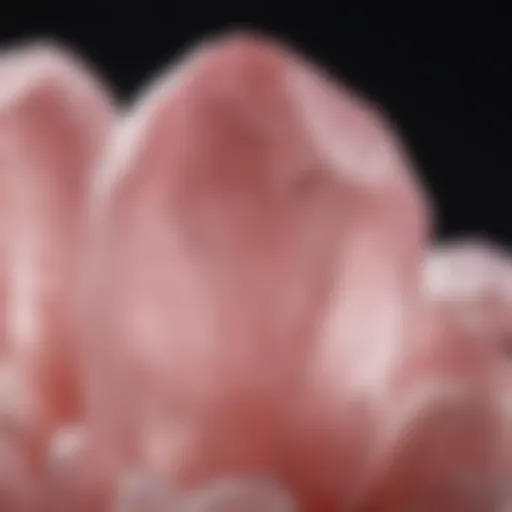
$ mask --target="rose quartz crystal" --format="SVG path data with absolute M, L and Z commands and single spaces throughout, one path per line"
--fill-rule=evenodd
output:
M 512 508 L 512 256 L 490 244 L 468 240 L 440 246 L 426 254 L 430 209 L 393 128 L 375 108 L 283 46 L 260 36 L 240 34 L 202 44 L 177 68 L 161 75 L 119 122 L 114 139 L 108 137 L 115 120 L 114 103 L 102 84 L 72 55 L 53 46 L 23 48 L 0 55 L 0 308 L 0 512 L 331 512 L 341 510 L 364 512 L 510 512 Z
M 409 312 L 415 309 L 420 262 L 427 232 L 427 206 L 400 145 L 382 114 L 283 47 L 255 36 L 238 35 L 202 45 L 177 69 L 157 80 L 127 115 L 101 171 L 92 206 L 92 236 L 87 336 L 89 375 L 96 377 L 97 388 L 89 400 L 89 416 L 98 439 L 125 464 L 140 461 L 173 478 L 179 488 L 195 488 L 208 479 L 236 473 L 272 472 L 297 491 L 305 508 L 322 510 L 351 501 L 376 425 L 366 421 L 381 413 L 380 403 L 390 381 L 397 354 L 410 337 Z
M 0 263 L 1 330 L 0 337 L 0 446 L 10 445 L 5 461 L 13 459 L 13 468 L 26 467 L 26 471 L 41 471 L 49 435 L 57 425 L 76 416 L 79 404 L 76 375 L 77 338 L 74 308 L 77 285 L 77 255 L 81 242 L 80 233 L 84 208 L 84 192 L 90 179 L 90 172 L 104 146 L 114 115 L 112 102 L 103 87 L 73 55 L 52 45 L 32 45 L 0 54 L 0 188 L 2 212 L 0 223 L 1 258 Z M 4 470 L 0 474 L 0 509 L 14 512 L 19 509 L 14 504 L 4 505 Z M 15 480 L 20 473 L 16 468 L 8 477 Z M 17 483 L 7 485 L 13 494 Z
M 442 246 L 432 252 L 425 267 L 424 278 L 425 305 L 422 318 L 417 325 L 418 334 L 402 354 L 402 369 L 396 373 L 397 381 L 387 427 L 383 427 L 382 446 L 375 458 L 378 462 L 372 489 L 364 496 L 370 504 L 363 510 L 390 511 L 408 510 L 479 511 L 497 510 L 505 512 L 506 492 L 512 480 L 510 417 L 507 405 L 512 389 L 510 346 L 512 299 L 512 258 L 502 250 L 483 242 L 465 240 Z

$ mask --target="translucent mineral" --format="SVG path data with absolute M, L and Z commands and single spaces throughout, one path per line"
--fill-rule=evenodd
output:
M 24 466 L 31 473 L 41 475 L 48 441 L 53 431 L 61 422 L 79 416 L 81 383 L 77 379 L 79 339 L 76 327 L 79 253 L 84 249 L 82 232 L 87 189 L 91 183 L 93 167 L 103 151 L 114 120 L 114 109 L 109 92 L 73 54 L 50 43 L 27 45 L 0 53 L 0 190 L 2 215 L 0 221 L 0 440 L 8 435 Z M 1 510 L 16 510 L 11 505 Z M 17 486 L 9 486 L 13 493 Z
M 373 490 L 364 497 L 372 503 L 367 510 L 421 510 L 472 511 L 503 510 L 512 480 L 510 418 L 506 405 L 512 388 L 511 362 L 509 353 L 512 303 L 512 256 L 505 250 L 483 240 L 465 239 L 441 245 L 431 251 L 424 268 L 423 290 L 424 304 L 422 317 L 417 323 L 417 335 L 402 354 L 389 413 L 390 420 L 383 422 L 382 449 L 374 458 L 378 461 Z
M 202 42 L 152 81 L 121 115 L 104 85 L 77 55 L 50 44 L 24 46 L 0 53 L 0 510 L 8 512 L 424 512 L 510 512 L 512 506 L 512 257 L 505 248 L 473 238 L 434 246 L 430 238 L 431 207 L 399 134 L 383 111 L 285 45 L 262 35 L 239 33 Z
M 154 81 L 126 115 L 99 173 L 91 208 L 91 254 L 87 345 L 91 347 L 90 372 L 100 377 L 90 412 L 97 420 L 95 428 L 107 448 L 117 451 L 121 461 L 141 458 L 152 464 L 155 443 L 159 446 L 159 470 L 172 476 L 180 487 L 196 487 L 206 480 L 229 473 L 277 471 L 287 484 L 300 489 L 306 503 L 349 500 L 374 435 L 375 417 L 392 373 L 395 357 L 410 335 L 409 311 L 415 310 L 420 265 L 428 230 L 428 205 L 394 130 L 378 110 L 280 44 L 258 36 L 240 34 L 201 44 L 177 66 Z

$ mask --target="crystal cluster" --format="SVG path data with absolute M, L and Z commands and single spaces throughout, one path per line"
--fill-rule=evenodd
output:
M 179 65 L 163 73 L 124 112 L 92 70 L 74 54 L 50 43 L 12 49 L 0 55 L 0 326 L 0 510 L 8 512 L 402 512 L 507 512 L 512 506 L 512 373 L 512 261 L 505 250 L 475 239 L 436 247 L 431 236 L 432 212 L 412 162 L 387 118 L 373 105 L 280 43 L 255 34 L 235 34 L 200 44 Z

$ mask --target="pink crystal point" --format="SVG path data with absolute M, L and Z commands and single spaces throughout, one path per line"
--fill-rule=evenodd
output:
M 88 343 L 94 346 L 88 366 L 101 382 L 89 409 L 97 427 L 128 460 L 142 457 L 162 469 L 173 474 L 179 485 L 193 485 L 220 474 L 266 470 L 281 471 L 307 494 L 340 498 L 353 467 L 344 468 L 350 450 L 361 456 L 369 442 L 368 433 L 348 402 L 352 390 L 360 394 L 363 408 L 377 398 L 389 377 L 395 353 L 407 339 L 407 312 L 414 307 L 420 258 L 425 245 L 427 207 L 396 139 L 378 112 L 276 44 L 251 35 L 239 35 L 202 46 L 180 69 L 159 79 L 127 116 L 98 181 L 94 215 L 95 242 L 93 260 Z
M 512 479 L 512 417 L 511 413 L 512 379 L 512 253 L 496 244 L 474 238 L 461 240 L 440 247 L 431 257 L 428 281 L 430 292 L 439 306 L 451 317 L 454 324 L 464 335 L 467 342 L 479 345 L 485 353 L 481 359 L 487 361 L 490 368 L 489 383 L 492 395 L 491 403 L 498 422 L 495 440 L 497 444 L 498 465 L 502 473 L 501 486 L 496 486 L 506 495 L 503 499 L 512 505 L 512 489 L 509 483 Z
M 503 498 L 503 484 L 512 478 L 512 466 L 510 462 L 510 420 L 506 412 L 506 398 L 511 389 L 510 357 L 507 351 L 510 333 L 512 259 L 502 250 L 490 244 L 471 240 L 464 240 L 439 247 L 431 253 L 424 271 L 424 318 L 418 325 L 419 334 L 402 354 L 401 371 L 397 372 L 397 382 L 388 424 L 389 437 L 383 436 L 380 472 L 373 490 L 369 492 L 371 505 L 368 510 L 407 510 L 417 503 L 423 503 L 431 509 L 448 510 L 455 512 L 497 510 Z
M 508 361 L 507 354 L 512 352 L 511 336 L 512 332 L 512 321 L 509 314 L 512 309 L 512 256 L 507 251 L 492 243 L 473 239 L 465 239 L 460 241 L 439 247 L 431 256 L 426 274 L 426 285 L 433 300 L 450 313 L 458 324 L 475 338 L 487 344 L 504 363 Z
M 25 411 L 23 428 L 19 426 L 15 435 L 24 435 L 29 431 L 39 439 L 24 440 L 25 445 L 36 442 L 40 455 L 46 448 L 40 444 L 58 422 L 77 413 L 76 368 L 77 335 L 73 319 L 76 288 L 76 263 L 81 241 L 80 236 L 85 192 L 90 180 L 90 169 L 104 147 L 113 119 L 113 106 L 108 94 L 73 55 L 51 44 L 35 44 L 0 54 L 0 193 L 2 197 L 2 217 L 0 223 L 1 260 L 0 264 L 1 306 L 0 360 L 5 367 L 16 374 L 18 395 L 12 397 L 12 404 L 33 395 L 37 410 Z M 5 427 L 0 419 L 0 432 Z

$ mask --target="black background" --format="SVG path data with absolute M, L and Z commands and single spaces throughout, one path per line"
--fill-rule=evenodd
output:
M 333 1 L 329 8 L 316 1 L 303 5 L 257 2 L 260 12 L 239 19 L 233 10 L 215 3 L 157 2 L 148 1 L 129 3 L 102 2 L 51 4 L 47 2 L 29 4 L 3 0 L 0 7 L 0 42 L 4 44 L 39 36 L 52 37 L 69 44 L 92 61 L 113 85 L 120 97 L 126 100 L 157 70 L 190 43 L 206 34 L 215 34 L 224 29 L 249 27 L 280 35 L 326 65 L 333 73 L 351 83 L 382 104 L 397 124 L 420 164 L 423 178 L 437 205 L 438 229 L 443 237 L 461 234 L 483 234 L 508 245 L 512 240 L 512 171 L 510 118 L 512 113 L 510 69 L 511 39 L 508 35 L 511 18 L 491 4 L 446 3 L 437 7 L 416 4 L 404 10 L 387 4 L 377 10 L 369 3 L 345 4 Z

